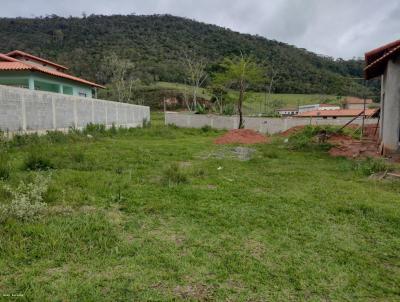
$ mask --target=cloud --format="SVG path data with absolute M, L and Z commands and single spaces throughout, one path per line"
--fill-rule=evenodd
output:
M 8 0 L 0 0 L 1 9 L 0 16 L 7 17 L 29 17 L 55 14 L 63 16 L 79 16 L 84 12 L 88 14 L 162 14 L 166 13 L 190 18 L 209 23 L 215 24 L 245 33 L 257 34 L 273 39 L 309 49 L 311 51 L 335 57 L 349 58 L 362 56 L 364 52 L 380 45 L 400 38 L 398 30 L 400 26 L 400 2 L 396 0 L 364 0 L 253 0 L 242 1 L 234 0 L 146 0 L 77 0 L 59 1 L 37 0 L 19 0 L 18 5 Z

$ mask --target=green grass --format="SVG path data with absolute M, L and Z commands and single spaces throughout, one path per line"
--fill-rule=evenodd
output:
M 8 147 L 11 174 L 0 185 L 17 186 L 20 180 L 30 180 L 35 173 L 51 174 L 50 186 L 45 198 L 50 212 L 41 220 L 30 222 L 10 220 L 0 226 L 0 295 L 21 294 L 19 298 L 2 297 L 7 301 L 157 301 L 185 300 L 246 301 L 400 301 L 400 187 L 398 182 L 370 180 L 356 169 L 352 161 L 330 157 L 321 151 L 290 151 L 279 138 L 271 144 L 255 146 L 256 151 L 250 161 L 237 160 L 229 146 L 216 146 L 211 142 L 221 132 L 162 127 L 162 115 L 156 115 L 151 127 L 100 135 L 89 138 L 84 135 L 42 137 L 32 140 L 19 139 L 19 143 Z M 43 155 L 51 159 L 55 169 L 49 171 L 27 171 L 22 168 L 32 146 L 38 142 L 44 144 Z M 0 189 L 0 202 L 8 202 L 9 196 Z

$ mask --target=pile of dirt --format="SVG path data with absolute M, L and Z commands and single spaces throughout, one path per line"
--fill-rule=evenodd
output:
M 335 146 L 328 151 L 331 156 L 341 156 L 349 158 L 368 157 L 380 157 L 379 151 L 379 146 L 375 140 L 366 138 L 361 140 L 355 139 L 349 136 L 338 134 L 334 134 L 329 137 L 327 142 Z
M 304 129 L 305 126 L 303 125 L 299 125 L 301 126 L 297 126 L 290 128 L 287 130 L 280 133 L 280 136 L 284 137 L 288 137 L 292 135 L 293 134 L 300 132 Z
M 225 134 L 217 138 L 214 142 L 216 144 L 237 144 L 235 143 L 244 144 L 248 144 L 267 143 L 268 141 L 267 137 L 255 131 L 248 129 L 237 129 L 235 130 L 231 130 Z

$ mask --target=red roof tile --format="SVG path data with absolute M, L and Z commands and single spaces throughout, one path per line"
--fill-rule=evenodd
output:
M 69 69 L 68 68 L 62 65 L 60 65 L 51 61 L 41 58 L 19 50 L 15 50 L 6 54 L 7 56 L 12 57 L 20 56 L 26 58 L 35 60 L 43 63 L 54 67 L 60 69 L 65 70 Z
M 387 64 L 390 59 L 400 54 L 400 40 L 395 41 L 375 49 L 366 53 L 365 54 L 365 61 L 367 66 L 364 69 L 364 75 L 367 80 L 374 78 L 383 74 Z
M 0 62 L 0 70 L 29 70 L 35 72 L 39 72 L 58 77 L 85 84 L 91 86 L 101 88 L 105 88 L 104 86 L 73 76 L 65 73 L 40 66 L 16 59 L 0 53 L 0 60 L 7 62 Z
M 361 114 L 362 114 L 363 110 L 361 109 L 339 109 L 337 110 L 317 110 L 300 113 L 301 114 L 296 115 L 296 117 L 355 117 Z M 373 114 L 377 113 L 378 109 L 366 109 L 365 114 L 365 115 L 369 117 L 375 115 Z
M 31 68 L 25 64 L 18 62 L 0 62 L 0 70 L 28 70 Z
M 347 97 L 342 101 L 346 104 L 364 104 L 364 99 L 356 97 Z M 366 104 L 370 104 L 374 102 L 373 101 L 372 99 L 366 99 L 365 102 Z

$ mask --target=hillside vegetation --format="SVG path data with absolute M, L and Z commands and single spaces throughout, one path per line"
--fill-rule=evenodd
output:
M 113 52 L 123 59 L 127 59 L 135 63 L 135 75 L 144 82 L 161 81 L 184 83 L 186 78 L 182 64 L 182 57 L 185 52 L 190 52 L 207 60 L 207 71 L 211 74 L 218 69 L 218 65 L 223 58 L 242 53 L 253 56 L 261 66 L 264 66 L 267 74 L 277 71 L 278 75 L 273 91 L 277 93 L 319 93 L 337 95 L 359 95 L 363 93 L 363 88 L 360 82 L 350 78 L 362 76 L 362 60 L 336 60 L 285 44 L 258 36 L 238 33 L 224 28 L 170 15 L 156 15 L 146 16 L 126 15 L 103 16 L 93 15 L 81 18 L 72 17 L 68 18 L 53 16 L 32 19 L 22 18 L 11 19 L 7 18 L 0 19 L 0 52 L 7 52 L 14 49 L 20 49 L 53 60 L 70 67 L 72 73 L 106 84 L 109 79 L 100 72 L 104 57 Z M 257 91 L 264 88 L 260 86 L 252 88 Z

